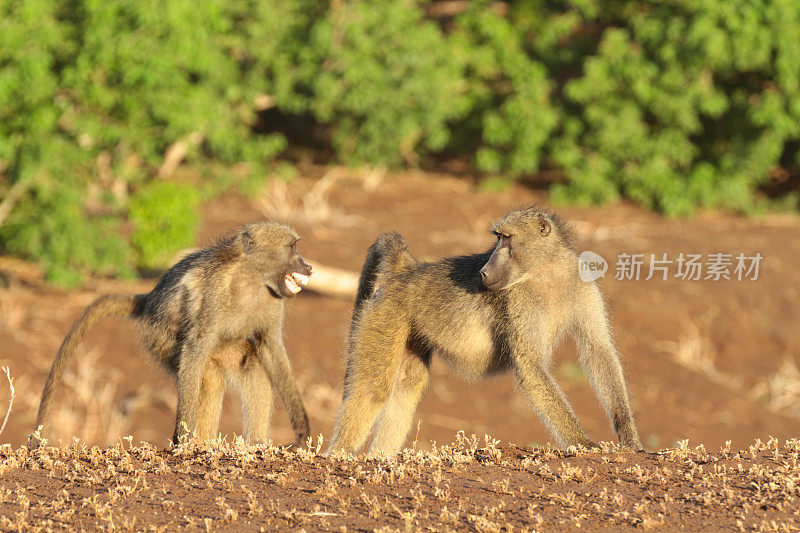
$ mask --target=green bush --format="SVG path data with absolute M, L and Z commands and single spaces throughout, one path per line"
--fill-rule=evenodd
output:
M 88 218 L 82 196 L 77 188 L 53 180 L 35 186 L 4 226 L 0 227 L 0 237 L 6 250 L 13 254 L 37 259 L 44 267 L 50 280 L 63 285 L 74 285 L 81 281 L 80 272 L 86 270 L 108 275 L 130 276 L 132 272 L 128 266 L 128 250 L 126 241 L 120 236 L 118 219 L 110 216 L 94 215 Z
M 256 114 L 256 99 L 280 115 L 311 116 L 329 132 L 328 142 L 340 161 L 347 164 L 416 165 L 440 154 L 471 159 L 493 187 L 546 168 L 560 170 L 566 178 L 552 189 L 555 200 L 596 204 L 625 197 L 670 215 L 688 214 L 698 207 L 718 207 L 752 213 L 767 204 L 759 189 L 777 167 L 800 173 L 800 4 L 794 0 L 613 0 L 524 0 L 506 4 L 509 13 L 498 14 L 492 1 L 476 0 L 455 18 L 429 18 L 424 11 L 436 3 L 407 0 L 329 2 L 305 0 L 136 2 L 132 0 L 10 0 L 0 4 L 0 199 L 12 192 L 22 194 L 0 227 L 0 249 L 44 263 L 50 279 L 65 283 L 79 282 L 82 273 L 129 274 L 137 267 L 158 267 L 194 237 L 196 201 L 234 185 L 251 190 L 287 143 L 267 114 Z M 180 142 L 191 170 L 180 174 L 181 186 L 158 174 L 167 150 Z M 796 194 L 781 199 L 784 204 L 797 202 Z
M 357 0 L 335 5 L 315 26 L 310 46 L 319 55 L 312 79 L 307 81 L 314 95 L 309 107 L 320 121 L 334 125 L 333 143 L 341 158 L 352 163 L 374 163 L 397 165 L 403 161 L 414 164 L 421 153 L 443 150 L 451 137 L 447 122 L 463 113 L 465 103 L 460 67 L 453 59 L 445 37 L 436 25 L 423 19 L 423 15 L 416 5 L 406 0 L 388 0 L 381 2 Z
M 148 187 L 172 142 L 186 142 L 188 162 L 248 162 L 255 173 L 286 145 L 281 135 L 252 135 L 252 125 L 256 119 L 253 103 L 256 95 L 272 93 L 267 62 L 256 63 L 246 51 L 279 44 L 284 40 L 283 26 L 267 15 L 267 9 L 277 10 L 278 2 L 195 2 L 180 0 L 162 3 L 28 0 L 3 3 L 0 11 L 0 155 L 9 188 L 23 183 L 26 192 L 0 231 L 0 246 L 9 252 L 39 260 L 47 267 L 49 278 L 63 282 L 77 282 L 84 271 L 112 274 L 129 273 L 134 266 L 153 267 L 157 259 L 169 257 L 168 249 L 184 246 L 194 233 L 195 216 L 186 218 L 183 211 L 168 216 L 179 218 L 168 234 L 149 246 L 140 241 L 153 230 L 148 213 L 157 213 L 172 200 L 160 200 Z M 116 230 L 132 208 L 138 210 L 133 218 L 135 247 Z M 198 177 L 195 185 L 231 181 L 224 171 Z M 249 18 L 251 8 L 262 13 L 261 22 L 273 21 L 268 35 Z M 107 167 L 104 177 L 99 170 L 102 160 Z M 103 216 L 90 215 L 92 211 L 105 212 Z M 105 238 L 93 237 L 101 231 Z
M 467 132 L 467 141 L 477 145 L 475 160 L 479 170 L 495 173 L 500 172 L 513 176 L 535 172 L 541 164 L 546 144 L 558 121 L 557 109 L 549 102 L 553 84 L 544 65 L 527 54 L 523 35 L 507 20 L 487 9 L 483 2 L 477 2 L 461 19 L 451 38 L 456 44 L 457 54 L 469 83 L 470 108 L 469 115 L 457 128 Z
M 189 247 L 194 243 L 196 226 L 199 222 L 199 214 L 197 208 L 200 197 L 195 188 L 185 185 L 166 182 L 153 182 L 144 187 L 131 203 L 129 215 L 135 229 L 130 240 L 139 254 L 143 266 L 149 268 L 157 268 L 169 263 L 176 247 Z
M 787 154 L 791 142 L 800 138 L 800 3 L 782 0 L 716 2 L 712 0 L 685 2 L 674 0 L 653 3 L 629 2 L 604 4 L 587 22 L 606 25 L 594 49 L 581 57 L 582 75 L 566 83 L 563 96 L 563 132 L 553 144 L 553 160 L 566 171 L 570 181 L 555 192 L 566 199 L 593 202 L 614 199 L 620 193 L 648 207 L 670 214 L 690 214 L 696 206 L 718 206 L 748 212 L 759 206 L 754 190 L 768 178 L 769 171 L 785 154 L 800 163 L 798 150 Z M 569 10 L 585 2 L 564 2 Z
M 605 203 L 623 196 L 669 215 L 687 215 L 700 205 L 753 213 L 766 203 L 758 190 L 777 165 L 799 165 L 800 113 L 800 4 L 789 0 L 603 2 L 584 0 L 514 2 L 506 16 L 497 15 L 488 1 L 470 2 L 468 10 L 451 22 L 434 26 L 415 2 L 394 0 L 385 3 L 337 2 L 315 26 L 305 62 L 307 109 L 333 130 L 333 143 L 341 160 L 351 163 L 414 164 L 428 152 L 440 150 L 473 158 L 477 169 L 504 176 L 490 183 L 537 172 L 544 165 L 562 170 L 567 180 L 552 189 L 556 200 L 585 203 Z M 796 203 L 797 197 L 787 197 L 783 203 Z

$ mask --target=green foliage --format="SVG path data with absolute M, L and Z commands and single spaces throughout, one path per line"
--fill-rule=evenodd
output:
M 655 3 L 562 1 L 557 13 L 547 13 L 529 28 L 532 35 L 552 17 L 559 21 L 532 46 L 551 67 L 555 78 L 578 62 L 582 73 L 563 84 L 561 128 L 551 145 L 552 160 L 564 170 L 570 181 L 554 190 L 556 198 L 591 203 L 614 200 L 620 193 L 648 207 L 673 215 L 689 214 L 698 206 L 719 206 L 749 213 L 758 207 L 759 198 L 754 192 L 768 177 L 769 170 L 786 157 L 799 161 L 800 153 L 790 143 L 800 138 L 800 4 L 791 0 L 729 1 L 700 0 L 689 2 L 670 0 Z M 545 50 L 554 43 L 554 31 L 561 47 L 573 50 L 559 56 Z M 603 29 L 589 43 L 580 29 L 586 26 Z M 542 7 L 537 1 L 526 6 L 531 9 Z
M 256 63 L 246 51 L 261 49 L 265 43 L 279 46 L 291 28 L 266 15 L 283 2 L 155 2 L 73 0 L 65 3 L 45 0 L 0 3 L 0 170 L 6 177 L 6 190 L 24 184 L 25 193 L 0 231 L 0 248 L 44 263 L 51 279 L 74 284 L 84 271 L 118 275 L 128 273 L 134 265 L 152 266 L 193 237 L 197 216 L 185 213 L 196 195 L 160 199 L 151 191 L 172 192 L 167 185 L 149 186 L 170 144 L 184 142 L 189 164 L 248 162 L 257 172 L 286 145 L 280 135 L 253 135 L 252 126 L 256 119 L 253 102 L 257 94 L 270 94 L 273 85 L 265 74 L 272 65 L 267 61 Z M 117 227 L 130 215 L 135 219 L 134 243 L 108 228 Z M 195 186 L 231 181 L 226 171 L 198 177 Z M 270 35 L 249 18 L 251 8 L 269 21 Z M 164 232 L 153 232 L 158 216 L 172 219 Z M 162 212 L 169 204 L 179 210 L 174 213 Z M 141 242 L 148 234 L 155 240 L 150 245 Z M 93 217 L 92 211 L 108 213 Z
M 524 46 L 524 36 L 507 20 L 487 9 L 484 2 L 476 2 L 466 14 L 459 19 L 459 24 L 452 37 L 455 43 L 469 82 L 469 94 L 471 98 L 470 120 L 463 127 L 468 128 L 470 124 L 479 125 L 480 130 L 471 134 L 482 139 L 476 154 L 476 163 L 479 169 L 490 172 L 503 172 L 512 175 L 536 171 L 541 163 L 544 147 L 558 120 L 556 109 L 551 104 L 549 99 L 552 83 L 544 66 L 526 53 Z
M 148 268 L 164 267 L 170 263 L 175 248 L 188 247 L 194 243 L 196 226 L 200 222 L 197 208 L 200 197 L 196 189 L 186 185 L 167 182 L 153 182 L 142 189 L 132 201 L 129 216 L 135 228 L 131 240 L 141 259 L 141 264 Z
M 50 181 L 49 186 L 36 187 L 30 194 L 31 201 L 23 202 L 9 221 L 0 228 L 0 237 L 6 250 L 13 254 L 37 259 L 45 268 L 49 280 L 67 286 L 75 285 L 80 282 L 79 269 L 90 269 L 102 274 L 113 274 L 128 276 L 132 274 L 126 257 L 127 244 L 120 234 L 118 221 L 111 217 L 96 215 L 87 220 L 82 198 L 75 188 Z
M 333 143 L 341 157 L 352 163 L 379 163 L 395 165 L 401 162 L 415 163 L 419 154 L 443 149 L 451 138 L 447 122 L 461 114 L 466 103 L 459 65 L 453 60 L 445 37 L 434 23 L 424 20 L 420 9 L 409 0 L 387 0 L 383 2 L 357 0 L 336 5 L 314 28 L 311 48 L 319 54 L 318 69 L 310 83 L 315 97 L 309 106 L 320 121 L 335 124 Z
M 723 3 L 712 0 L 650 2 L 579 0 L 514 2 L 508 15 L 498 15 L 487 0 L 473 2 L 453 23 L 436 26 L 424 19 L 421 7 L 407 1 L 395 0 L 385 3 L 352 2 L 334 5 L 315 27 L 304 66 L 308 104 L 303 107 L 332 128 L 334 145 L 340 158 L 349 163 L 413 164 L 427 152 L 445 149 L 448 153 L 472 156 L 478 169 L 502 176 L 485 181 L 488 187 L 539 170 L 543 163 L 562 169 L 567 179 L 553 189 L 554 200 L 599 204 L 625 197 L 670 215 L 689 215 L 698 205 L 754 213 L 765 201 L 758 191 L 776 165 L 800 165 L 800 74 L 800 4 L 787 0 L 735 0 Z M 796 195 L 781 199 L 780 206 L 796 203 Z
M 0 199 L 12 190 L 24 192 L 5 221 L 0 222 L 0 250 L 42 261 L 51 280 L 75 284 L 84 272 L 118 275 L 161 264 L 193 238 L 198 198 L 233 187 L 253 192 L 287 142 L 267 116 L 256 114 L 256 100 L 284 115 L 311 116 L 325 128 L 338 160 L 348 164 L 417 165 L 438 154 L 469 158 L 487 175 L 483 187 L 494 188 L 544 167 L 561 169 L 566 179 L 551 190 L 555 200 L 597 204 L 625 197 L 670 215 L 687 215 L 698 207 L 718 207 L 753 213 L 767 205 L 759 190 L 778 165 L 796 175 L 800 167 L 800 4 L 794 0 L 612 0 L 524 0 L 508 3 L 508 13 L 499 14 L 489 0 L 476 0 L 455 18 L 433 19 L 425 15 L 429 3 L 410 0 L 319 2 L 308 0 L 136 2 L 132 0 L 11 0 L 0 3 Z M 184 147 L 192 176 L 181 175 L 181 186 L 158 174 L 169 146 Z M 798 194 L 788 194 L 771 205 L 796 207 Z M 133 234 L 119 232 L 131 222 Z

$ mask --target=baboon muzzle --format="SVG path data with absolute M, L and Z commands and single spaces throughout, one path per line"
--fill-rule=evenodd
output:
M 302 287 L 308 284 L 310 276 L 312 272 L 312 267 L 306 263 L 300 255 L 296 253 L 296 258 L 291 265 L 291 269 L 284 277 L 284 284 L 289 293 L 288 296 L 293 296 L 299 293 L 302 289 Z
M 298 257 L 298 261 L 297 261 L 295 270 L 294 271 L 302 274 L 309 277 L 312 273 L 312 269 L 311 265 L 307 264 L 302 257 Z
M 496 290 L 500 288 L 501 284 L 499 281 L 493 279 L 493 276 L 487 272 L 488 262 L 480 271 L 481 278 L 484 285 L 486 289 L 491 290 Z
M 497 290 L 506 285 L 509 275 L 508 269 L 509 265 L 508 251 L 508 247 L 501 239 L 486 263 L 480 270 L 481 279 L 485 287 L 489 290 Z

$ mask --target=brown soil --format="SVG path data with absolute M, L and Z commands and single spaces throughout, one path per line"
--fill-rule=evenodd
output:
M 783 440 L 800 436 L 800 310 L 797 306 L 800 273 L 794 266 L 800 254 L 800 218 L 788 215 L 769 215 L 755 220 L 708 212 L 691 220 L 668 220 L 626 204 L 602 208 L 566 208 L 558 210 L 574 223 L 582 246 L 611 260 L 603 285 L 619 350 L 623 355 L 642 441 L 651 450 L 673 447 L 682 439 L 716 450 L 728 440 L 736 450 L 773 436 Z M 480 192 L 463 179 L 414 173 L 381 176 L 330 169 L 327 179 L 337 178 L 329 192 L 309 176 L 296 180 L 276 209 L 304 236 L 300 250 L 310 261 L 357 271 L 369 245 L 379 233 L 393 228 L 403 233 L 416 257 L 431 258 L 481 250 L 491 245 L 488 224 L 515 206 L 534 202 L 549 205 L 545 194 L 518 186 L 501 193 Z M 109 320 L 96 327 L 87 337 L 72 364 L 55 418 L 57 434 L 67 443 L 73 434 L 91 444 L 109 445 L 126 435 L 164 447 L 171 432 L 175 401 L 175 384 L 160 370 L 146 363 L 131 324 Z M 64 291 L 43 285 L 34 267 L 8 258 L 0 258 L 0 273 L 9 285 L 0 291 L 0 363 L 10 366 L 18 396 L 2 440 L 18 446 L 32 430 L 38 398 L 56 348 L 83 307 L 104 292 L 145 292 L 153 286 L 155 279 L 132 282 L 93 279 L 82 290 Z M 470 384 L 453 375 L 441 361 L 434 361 L 430 388 L 416 416 L 420 421 L 409 440 L 417 440 L 417 449 L 430 450 L 432 442 L 452 442 L 455 432 L 490 436 L 521 447 L 542 446 L 552 439 L 515 390 L 510 376 Z M 340 397 L 345 339 L 352 302 L 304 292 L 289 304 L 285 342 L 316 434 L 329 435 Z M 763 257 L 758 281 L 614 280 L 614 258 L 622 252 L 651 254 L 761 253 Z M 528 503 L 555 506 L 545 524 L 560 525 L 559 512 L 588 516 L 586 524 L 614 526 L 630 522 L 614 521 L 595 491 L 616 488 L 616 471 L 598 456 L 595 461 L 571 458 L 566 465 L 595 468 L 600 479 L 576 491 L 579 505 L 545 498 L 504 510 L 506 522 L 538 527 L 525 510 Z M 552 491 L 548 478 L 511 467 L 476 465 L 448 470 L 445 479 L 479 509 L 494 507 L 501 498 L 485 482 L 511 476 L 511 491 Z M 556 351 L 553 368 L 587 431 L 594 440 L 612 441 L 615 435 L 578 367 L 573 342 L 567 341 Z M 259 199 L 230 196 L 205 206 L 201 242 L 244 222 L 264 219 Z M 0 479 L 5 488 L 35 486 L 39 497 L 73 486 L 60 474 L 46 482 L 45 472 L 9 469 Z M 630 482 L 639 492 L 630 492 L 624 505 L 647 502 L 655 524 L 661 500 L 647 499 L 647 493 L 665 495 L 663 486 Z M 270 485 L 289 513 L 291 493 L 298 496 L 297 508 L 312 512 L 316 495 Z M 236 398 L 227 399 L 221 431 L 229 435 L 241 432 L 241 417 Z M 287 418 L 278 405 L 272 434 L 278 444 L 292 440 Z M 663 455 L 628 455 L 629 466 L 656 469 Z M 140 502 L 140 511 L 160 509 L 164 500 L 181 500 L 190 490 Z M 330 465 L 318 460 L 307 474 L 295 474 L 311 487 Z M 252 472 L 239 473 L 254 484 L 275 466 L 266 459 Z M 409 490 L 420 480 L 406 484 L 395 502 L 403 512 L 411 511 Z M 672 512 L 702 512 L 702 504 L 690 499 L 672 508 Z M 268 512 L 274 521 L 266 527 L 308 527 L 309 522 L 291 522 Z M 349 522 L 330 519 L 327 524 L 370 529 L 382 521 Z M 704 527 L 696 516 L 683 515 L 669 526 Z M 210 510 L 223 492 L 202 492 L 191 498 L 207 498 Z M 668 479 L 680 479 L 687 465 L 670 464 Z M 756 474 L 746 474 L 734 490 L 761 492 L 747 485 Z M 398 488 L 387 486 L 375 491 L 381 502 Z M 703 491 L 688 478 L 674 489 Z M 172 515 L 151 523 L 185 525 Z M 473 527 L 463 512 L 453 527 Z M 177 483 L 203 476 L 187 474 L 164 483 Z M 98 525 L 88 515 L 69 524 Z M 484 491 L 491 495 L 492 505 L 476 495 Z M 763 518 L 748 515 L 747 528 Z M 602 509 L 592 510 L 589 501 L 596 501 Z M 391 527 L 403 527 L 396 515 Z M 419 525 L 436 523 L 433 515 Z M 9 397 L 0 392 L 0 406 Z
M 797 530 L 799 441 L 758 443 L 743 452 L 707 452 L 702 446 L 639 454 L 611 451 L 572 455 L 546 448 L 531 449 L 465 440 L 424 453 L 408 449 L 398 459 L 384 461 L 319 456 L 313 448 L 291 452 L 275 447 L 245 447 L 240 444 L 218 443 L 200 448 L 189 445 L 162 452 L 149 445 L 134 447 L 121 443 L 106 449 L 73 447 L 25 450 L 0 449 L 0 528 L 7 530 L 39 529 L 212 530 L 385 530 L 564 531 L 633 528 L 673 530 Z

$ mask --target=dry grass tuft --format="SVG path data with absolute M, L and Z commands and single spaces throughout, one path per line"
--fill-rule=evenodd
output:
M 81 349 L 81 352 L 67 369 L 63 377 L 52 412 L 48 432 L 52 440 L 69 442 L 77 435 L 85 442 L 106 446 L 116 442 L 133 429 L 135 415 L 150 406 L 175 405 L 174 393 L 170 391 L 156 391 L 147 386 L 140 386 L 134 393 L 120 399 L 118 391 L 124 377 L 120 371 L 99 364 L 100 350 L 96 348 Z M 37 387 L 33 387 L 28 376 L 20 377 L 18 402 L 22 407 L 18 415 L 32 425 L 39 405 L 41 390 Z M 49 371 L 49 367 L 41 372 Z
M 717 382 L 722 379 L 722 375 L 717 369 L 714 363 L 716 352 L 714 345 L 708 337 L 703 335 L 700 329 L 694 322 L 686 321 L 683 332 L 677 342 L 667 341 L 662 342 L 662 349 L 673 356 L 674 360 L 682 366 L 691 370 L 702 374 Z
M 339 227 L 352 227 L 358 225 L 361 219 L 356 216 L 347 214 L 333 206 L 330 201 L 330 194 L 333 187 L 345 174 L 332 170 L 322 177 L 309 189 L 299 196 L 291 194 L 286 181 L 279 178 L 274 178 L 269 181 L 263 192 L 256 201 L 256 205 L 266 218 L 296 224 L 316 225 L 323 224 Z
M 671 341 L 663 341 L 658 345 L 662 351 L 671 355 L 676 362 L 685 368 L 702 375 L 714 382 L 727 388 L 737 390 L 742 387 L 741 379 L 737 376 L 727 374 L 719 370 L 715 364 L 717 352 L 714 344 L 710 339 L 695 322 L 687 320 L 684 324 L 684 329 L 677 342 Z
M 751 397 L 765 402 L 769 408 L 775 411 L 782 411 L 795 416 L 800 416 L 800 372 L 794 359 L 786 358 L 776 374 L 757 383 L 751 391 Z

